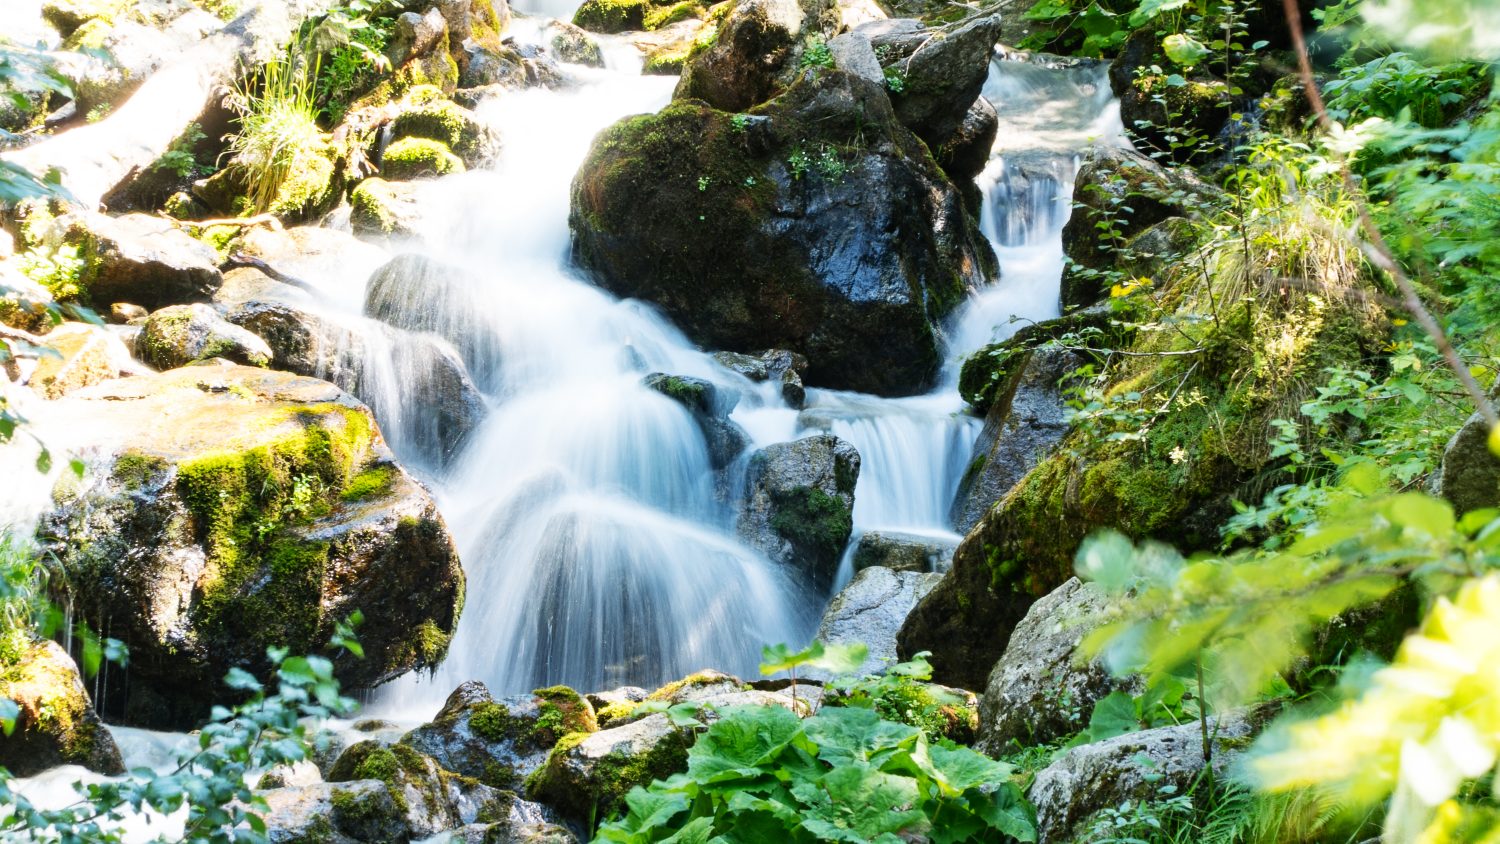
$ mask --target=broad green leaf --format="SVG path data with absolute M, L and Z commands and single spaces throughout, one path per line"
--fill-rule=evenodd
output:
M 689 760 L 689 775 L 702 782 L 711 782 L 722 778 L 753 777 L 761 774 L 760 766 L 770 763 L 802 732 L 803 724 L 796 715 L 779 706 L 731 707 L 698 739 Z
M 1085 743 L 1097 742 L 1140 730 L 1140 723 L 1135 699 L 1126 692 L 1117 690 L 1096 702 L 1090 718 L 1089 726 L 1080 739 L 1086 735 Z
M 0 731 L 6 736 L 12 735 L 20 712 L 19 707 L 14 701 L 7 698 L 0 697 Z
M 923 831 L 928 824 L 926 815 L 913 807 L 920 797 L 915 782 L 909 778 L 894 776 L 860 765 L 848 765 L 831 770 L 818 784 L 804 784 L 793 791 L 810 808 L 803 821 L 803 829 L 830 841 L 901 841 L 895 834 Z
M 1190 36 L 1182 33 L 1175 33 L 1166 37 L 1161 45 L 1167 57 L 1177 64 L 1186 67 L 1193 67 L 1202 62 L 1210 53 L 1209 48 Z
M 971 792 L 967 795 L 968 803 L 972 810 L 1000 832 L 1026 844 L 1037 842 L 1037 829 L 1034 811 L 1016 784 L 1009 782 L 1002 787 L 989 794 Z
M 940 785 L 955 795 L 974 787 L 995 785 L 1007 781 L 1013 770 L 1010 765 L 993 760 L 971 749 L 963 747 L 946 748 L 940 745 L 934 745 L 928 748 L 929 756 L 941 777 Z
M 808 739 L 817 745 L 817 755 L 822 761 L 835 766 L 856 763 L 877 763 L 882 756 L 898 751 L 910 751 L 922 737 L 921 731 L 907 725 L 883 720 L 874 710 L 857 708 L 827 707 L 803 722 L 803 729 Z
M 661 840 L 662 844 L 706 844 L 713 832 L 713 818 L 701 817 L 689 822 L 680 830 L 674 834 Z
M 1189 0 L 1143 0 L 1130 18 L 1130 24 L 1133 29 L 1141 26 L 1165 12 L 1177 10 L 1188 5 Z

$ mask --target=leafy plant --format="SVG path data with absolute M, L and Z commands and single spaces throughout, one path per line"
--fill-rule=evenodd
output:
M 848 706 L 872 709 L 885 719 L 917 727 L 932 741 L 940 740 L 949 728 L 954 709 L 963 709 L 964 702 L 960 697 L 931 686 L 932 667 L 927 658 L 931 653 L 923 652 L 915 655 L 911 660 L 893 664 L 877 675 L 838 678 L 826 685 L 823 700 L 824 706 Z
M 917 834 L 942 842 L 1036 841 L 1035 820 L 1018 787 L 1009 779 L 1011 768 L 963 747 L 929 743 L 919 729 L 883 720 L 871 709 L 829 707 L 804 720 L 781 707 L 738 707 L 725 710 L 689 751 L 687 772 L 629 792 L 626 815 L 599 828 L 595 841 L 629 843 L 703 841 L 718 835 L 727 840 L 810 842 L 880 842 L 894 844 Z
M 296 173 L 309 167 L 313 160 L 323 156 L 326 144 L 317 122 L 317 110 L 311 81 L 316 75 L 316 65 L 311 73 L 290 54 L 269 62 L 263 67 L 258 87 L 248 84 L 240 86 L 228 99 L 229 105 L 239 113 L 239 132 L 231 138 L 228 149 L 233 161 L 243 172 L 251 211 L 260 214 L 270 209 L 277 200 L 283 184 Z
M 831 69 L 835 68 L 835 60 L 832 52 L 825 40 L 820 37 L 813 37 L 807 42 L 799 61 L 801 69 L 817 67 Z
M 798 670 L 804 668 L 822 669 L 832 674 L 847 674 L 858 669 L 867 658 L 868 650 L 864 644 L 838 644 L 826 645 L 820 641 L 815 641 L 806 648 L 793 653 L 787 645 L 779 644 L 762 647 L 762 662 L 759 670 L 763 676 L 770 676 L 786 671 L 791 679 L 791 693 L 795 702 Z
M 153 164 L 152 168 L 173 172 L 180 178 L 186 178 L 203 174 L 208 169 L 198 164 L 194 152 L 194 147 L 206 137 L 200 125 L 196 122 L 189 125 L 184 131 Z
M 899 95 L 905 92 L 906 86 L 906 75 L 903 69 L 897 66 L 885 67 L 883 73 L 884 79 L 887 90 L 893 94 Z

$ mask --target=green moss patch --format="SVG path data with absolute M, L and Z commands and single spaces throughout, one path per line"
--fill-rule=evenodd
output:
M 813 487 L 800 487 L 789 492 L 775 496 L 776 511 L 771 520 L 771 525 L 776 531 L 795 545 L 822 559 L 837 559 L 852 531 L 852 515 L 849 507 L 839 499 Z

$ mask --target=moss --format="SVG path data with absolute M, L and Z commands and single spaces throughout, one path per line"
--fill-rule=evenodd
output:
M 686 689 L 704 687 L 718 684 L 734 680 L 729 676 L 713 670 L 707 670 L 694 673 L 675 681 L 670 682 L 657 689 L 648 695 L 647 700 L 654 701 L 669 701 Z
M 685 20 L 702 17 L 704 12 L 704 6 L 695 0 L 683 0 L 669 5 L 659 5 L 654 7 L 644 16 L 643 25 L 646 30 L 655 30 Z
M 1029 349 L 1021 345 L 1007 342 L 988 346 L 976 352 L 965 360 L 960 372 L 959 389 L 962 397 L 978 415 L 986 415 L 998 396 L 1005 395 L 1029 356 Z
M 581 28 L 595 32 L 609 34 L 644 29 L 646 14 L 651 5 L 645 0 L 586 0 L 574 13 L 573 23 Z
M 358 184 L 350 194 L 351 215 L 354 220 L 364 227 L 385 234 L 392 234 L 398 229 L 398 219 L 387 204 L 385 182 L 379 179 L 366 179 Z
M 647 56 L 643 64 L 642 73 L 648 75 L 677 75 L 681 73 L 685 64 L 689 57 L 690 48 L 683 50 L 665 50 L 652 53 Z
M 852 530 L 852 515 L 849 507 L 839 499 L 813 487 L 801 487 L 775 496 L 776 511 L 771 520 L 771 525 L 777 532 L 795 545 L 822 558 L 836 558 L 847 542 Z
M 415 178 L 439 176 L 465 171 L 464 164 L 443 142 L 419 137 L 408 137 L 396 141 L 387 148 L 382 159 L 381 172 L 384 177 L 393 180 L 407 180 Z
M 598 730 L 596 716 L 589 702 L 568 686 L 553 686 L 532 691 L 540 713 L 530 733 L 534 745 L 541 747 L 554 746 L 565 734 L 590 733 Z
M 285 529 L 324 511 L 343 490 L 357 460 L 368 452 L 373 434 L 368 418 L 358 410 L 330 403 L 292 412 L 284 420 L 301 426 L 296 431 L 244 450 L 213 453 L 182 462 L 177 470 L 176 491 L 192 515 L 198 539 L 205 548 L 208 564 L 193 612 L 202 631 L 225 634 L 226 640 L 246 643 L 257 652 L 274 643 L 307 649 L 316 645 L 315 634 L 321 623 L 321 587 L 329 549 L 326 543 L 308 541 L 287 534 Z
M 474 154 L 478 146 L 482 129 L 461 107 L 448 100 L 431 98 L 432 92 L 440 92 L 433 86 L 422 86 L 408 94 L 400 112 L 392 122 L 392 137 L 398 140 L 408 138 L 421 138 L 439 142 L 462 155 Z
M 601 728 L 607 728 L 613 726 L 618 726 L 633 720 L 633 715 L 639 704 L 629 701 L 620 701 L 605 705 L 596 711 L 596 719 Z
M 26 649 L 0 673 L 0 699 L 10 700 L 18 705 L 17 723 L 20 737 L 30 733 L 39 733 L 48 739 L 61 763 L 83 764 L 91 767 L 95 764 L 97 725 L 90 715 L 91 703 L 78 684 L 79 678 L 71 662 L 48 655 L 46 643 L 34 640 L 20 646 Z M 0 736 L 0 751 L 4 750 L 6 736 Z
M 513 788 L 519 784 L 517 775 L 514 766 L 493 760 L 487 760 L 484 764 L 482 774 L 479 778 L 480 782 L 493 788 L 508 789 Z
M 297 834 L 285 839 L 286 844 L 332 844 L 336 841 L 335 832 L 328 818 L 322 815 L 318 815 L 313 817 L 304 830 Z
M 616 752 L 595 761 L 586 779 L 582 783 L 573 782 L 561 775 L 563 757 L 588 738 L 587 734 L 579 733 L 564 736 L 549 755 L 547 762 L 527 780 L 528 795 L 550 801 L 582 817 L 594 816 L 606 817 L 621 805 L 624 795 L 637 786 L 645 786 L 656 780 L 665 779 L 685 769 L 687 762 L 687 740 L 681 733 L 674 731 L 663 736 L 646 752 L 634 755 Z
M 470 714 L 469 727 L 479 737 L 491 743 L 498 743 L 510 740 L 514 737 L 514 720 L 506 706 L 495 702 L 485 702 L 476 705 Z
M 299 164 L 281 184 L 267 211 L 279 217 L 297 220 L 306 220 L 319 216 L 336 204 L 341 193 L 335 161 L 335 149 L 331 143 L 299 157 Z
M 340 829 L 351 833 L 362 832 L 373 832 L 376 836 L 360 835 L 363 840 L 376 840 L 381 832 L 401 823 L 404 812 L 396 803 L 388 787 L 372 794 L 361 795 L 351 790 L 335 789 L 331 796 L 333 822 Z
M 386 495 L 392 487 L 397 476 L 397 470 L 391 465 L 376 465 L 364 470 L 351 479 L 341 495 L 343 500 L 352 502 L 365 500 Z

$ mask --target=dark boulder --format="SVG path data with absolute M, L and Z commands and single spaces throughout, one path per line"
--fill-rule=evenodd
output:
M 860 456 L 853 446 L 831 435 L 824 434 L 769 446 L 755 453 L 750 460 L 747 496 L 737 529 L 744 540 L 773 559 L 798 570 L 816 587 L 825 591 L 832 586 L 843 551 L 851 535 L 854 494 L 860 467 Z

